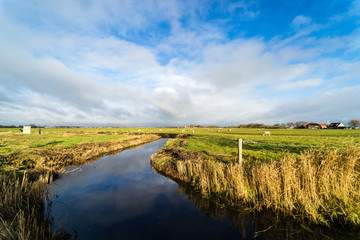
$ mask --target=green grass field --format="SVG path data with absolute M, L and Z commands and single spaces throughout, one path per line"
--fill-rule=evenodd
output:
M 42 134 L 38 134 L 38 129 L 33 129 L 31 134 L 23 134 L 17 129 L 6 129 L 2 128 L 0 131 L 0 154 L 6 154 L 8 153 L 25 151 L 29 149 L 39 148 L 42 149 L 53 147 L 59 148 L 64 147 L 76 146 L 77 144 L 93 142 L 114 141 L 122 137 L 126 137 L 126 135 L 116 131 L 110 133 L 102 131 L 88 131 L 88 129 L 42 129 Z
M 178 134 L 187 136 L 174 144 L 181 144 L 182 149 L 205 152 L 208 159 L 225 162 L 235 162 L 238 158 L 238 138 L 243 139 L 243 161 L 252 162 L 266 162 L 277 161 L 287 154 L 293 154 L 298 157 L 301 152 L 306 150 L 319 148 L 319 147 L 332 149 L 337 148 L 343 148 L 350 143 L 360 147 L 360 130 L 341 129 L 337 130 L 277 129 L 266 130 L 262 129 L 225 128 L 221 129 L 213 128 L 125 128 L 49 128 L 41 129 L 41 135 L 38 128 L 33 128 L 31 134 L 22 134 L 19 129 L 0 128 L 0 170 L 31 169 L 36 161 L 33 157 L 29 157 L 35 152 L 54 149 L 58 151 L 64 148 L 75 147 L 81 144 L 90 143 L 113 142 L 127 138 L 135 134 Z M 261 136 L 265 131 L 270 131 L 272 136 Z M 12 156 L 10 161 L 8 156 L 17 154 L 17 157 Z
M 224 129 L 213 131 L 195 129 L 194 133 L 189 136 L 181 136 L 170 142 L 161 150 L 152 157 L 151 162 L 156 170 L 179 181 L 187 183 L 201 192 L 204 197 L 217 199 L 222 203 L 231 207 L 244 206 L 260 211 L 266 209 L 293 217 L 304 223 L 313 223 L 328 226 L 360 226 L 360 147 L 360 130 L 308 130 L 302 129 L 290 130 L 271 130 L 271 136 L 262 136 L 264 129 Z M 237 141 L 240 138 L 244 140 L 243 149 L 243 164 L 238 163 Z
M 194 134 L 186 140 L 187 144 L 185 148 L 191 150 L 204 151 L 216 154 L 233 156 L 231 158 L 237 158 L 237 139 L 243 139 L 243 159 L 246 161 L 258 160 L 262 161 L 277 160 L 287 153 L 291 153 L 299 155 L 301 151 L 319 147 L 328 148 L 343 148 L 350 143 L 360 146 L 360 130 L 344 130 L 340 129 L 324 130 L 290 129 L 278 129 L 266 130 L 271 132 L 271 136 L 262 136 L 264 129 L 259 130 L 255 129 L 230 129 L 223 129 L 218 132 L 216 130 L 210 131 L 203 129 L 196 129 Z
M 79 156 L 91 150 L 95 156 L 97 150 L 89 147 L 84 151 L 84 145 L 89 144 L 93 144 L 94 148 L 98 145 L 102 149 L 98 149 L 102 154 L 106 154 L 105 145 L 109 147 L 108 143 L 119 144 L 119 148 L 126 147 L 128 141 L 134 142 L 134 133 L 138 134 L 137 129 L 129 129 L 119 128 L 115 129 L 75 128 L 70 129 L 66 128 L 60 129 L 56 128 L 52 129 L 41 129 L 41 134 L 39 134 L 39 129 L 33 128 L 31 134 L 22 134 L 19 129 L 0 128 L 0 170 L 7 172 L 23 170 L 33 170 L 36 166 L 39 167 L 44 162 L 42 158 L 47 154 L 46 161 L 55 161 L 54 164 L 61 164 L 66 160 L 62 159 L 60 163 L 56 158 L 61 158 L 62 153 L 70 162 L 74 152 Z M 109 148 L 109 151 L 114 150 L 114 148 Z
M 342 148 L 351 143 L 360 146 L 360 130 L 338 129 L 309 130 L 305 129 L 273 129 L 269 130 L 261 129 L 246 129 L 234 128 L 214 129 L 198 128 L 192 129 L 188 128 L 183 132 L 184 128 L 80 128 L 64 128 L 42 129 L 42 134 L 38 135 L 38 129 L 32 129 L 32 134 L 23 134 L 17 129 L 0 128 L 0 155 L 4 155 L 16 152 L 22 152 L 37 149 L 60 148 L 74 146 L 84 143 L 111 141 L 115 141 L 130 134 L 145 133 L 165 133 L 180 134 L 182 133 L 190 135 L 186 140 L 185 148 L 190 150 L 205 151 L 212 154 L 228 156 L 229 159 L 237 157 L 237 139 L 241 138 L 244 142 L 243 147 L 243 156 L 244 160 L 260 160 L 264 161 L 275 160 L 281 157 L 285 153 L 289 153 L 300 154 L 300 152 L 308 149 L 321 147 L 332 148 Z M 272 136 L 262 136 L 264 131 L 270 131 Z
M 115 144 L 117 149 L 122 146 L 143 144 L 147 142 L 156 140 L 158 136 L 151 135 L 133 136 L 140 134 L 179 134 L 178 138 L 165 146 L 170 152 L 171 157 L 165 154 L 165 159 L 160 158 L 156 165 L 169 163 L 180 180 L 191 183 L 206 196 L 218 196 L 224 202 L 234 206 L 244 202 L 257 209 L 268 208 L 314 222 L 328 225 L 335 219 L 342 224 L 360 225 L 359 181 L 358 167 L 360 139 L 360 130 L 322 130 L 288 129 L 278 130 L 226 128 L 222 129 L 186 128 L 90 128 L 42 129 L 42 134 L 38 134 L 38 129 L 32 129 L 32 134 L 23 134 L 17 129 L 0 128 L 0 169 L 4 174 L 0 180 L 3 187 L 0 192 L 7 193 L 6 200 L 18 195 L 17 200 L 6 203 L 2 209 L 14 209 L 12 214 L 0 211 L 0 219 L 5 225 L 4 236 L 16 236 L 27 232 L 34 234 L 31 223 L 36 220 L 44 224 L 35 232 L 44 235 L 49 234 L 46 230 L 48 225 L 43 220 L 42 208 L 24 210 L 20 203 L 27 201 L 29 195 L 41 204 L 43 200 L 33 186 L 45 186 L 47 181 L 41 182 L 42 177 L 28 185 L 30 190 L 17 184 L 21 178 L 7 178 L 8 173 L 14 171 L 20 175 L 25 170 L 30 173 L 40 167 L 49 170 L 49 166 L 60 164 L 59 168 L 68 166 L 73 158 L 83 159 L 73 164 L 83 164 L 90 157 L 108 153 Z M 244 140 L 243 149 L 243 166 L 236 164 L 238 155 L 237 143 L 240 138 Z M 262 136 L 264 131 L 271 131 L 271 136 Z M 24 183 L 31 181 L 23 178 Z M 313 150 L 304 154 L 305 150 Z M 35 216 L 36 211 L 41 213 Z M 21 216 L 16 212 L 21 212 Z

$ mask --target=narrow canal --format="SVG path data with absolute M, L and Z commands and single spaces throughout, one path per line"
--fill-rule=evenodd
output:
M 131 150 L 127 150 L 115 155 L 107 156 L 78 168 L 73 168 L 73 172 L 64 175 L 49 187 L 49 196 L 45 205 L 46 216 L 53 224 L 53 229 L 57 229 L 60 225 L 76 239 L 206 239 L 310 239 L 323 239 L 324 235 L 323 230 L 313 231 L 291 221 L 280 223 L 269 214 L 256 215 L 229 211 L 208 199 L 204 199 L 196 192 L 190 189 L 154 172 L 150 165 L 150 156 L 163 147 L 168 139 L 162 139 Z

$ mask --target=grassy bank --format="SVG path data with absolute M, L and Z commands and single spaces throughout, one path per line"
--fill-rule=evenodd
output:
M 157 170 L 183 182 L 190 183 L 206 197 L 214 197 L 234 207 L 244 206 L 258 210 L 269 209 L 282 214 L 291 215 L 301 221 L 330 226 L 331 224 L 360 225 L 360 165 L 360 150 L 357 136 L 341 136 L 346 132 L 332 131 L 321 134 L 333 134 L 321 137 L 314 135 L 310 137 L 318 140 L 310 147 L 304 147 L 305 143 L 298 144 L 303 149 L 293 149 L 301 136 L 297 135 L 297 141 L 290 142 L 293 136 L 270 136 L 272 143 L 268 149 L 266 144 L 257 146 L 265 148 L 261 153 L 266 154 L 267 158 L 261 158 L 261 154 L 254 155 L 253 148 L 245 150 L 244 163 L 240 166 L 236 160 L 237 153 L 235 139 L 239 136 L 231 134 L 229 138 L 224 134 L 206 135 L 194 135 L 176 139 L 168 143 L 166 147 L 152 157 L 152 164 Z M 252 139 L 257 138 L 264 143 L 270 139 L 254 135 Z M 277 148 L 282 147 L 282 151 L 277 152 L 273 145 Z M 291 148 L 284 147 L 285 141 Z M 301 129 L 293 133 L 300 133 Z M 337 137 L 338 141 L 333 140 Z
M 134 134 L 130 132 L 115 130 L 111 131 L 88 129 L 50 129 L 42 130 L 42 135 L 35 132 L 31 134 L 21 134 L 16 128 L 9 131 L 0 131 L 0 162 L 1 160 L 0 170 L 4 172 L 9 171 L 18 171 L 27 170 L 33 173 L 53 172 L 58 173 L 66 167 L 73 165 L 79 165 L 105 155 L 117 152 L 129 147 L 140 145 L 161 138 L 157 135 L 149 134 L 144 135 Z
M 84 164 L 89 161 L 95 160 L 105 155 L 116 153 L 130 147 L 136 146 L 156 140 L 160 138 L 158 135 L 151 134 L 141 135 L 134 131 L 121 131 L 121 129 L 110 131 L 87 129 L 51 129 L 43 130 L 41 135 L 36 132 L 28 135 L 19 133 L 17 129 L 8 130 L 0 129 L 0 239 L 66 239 L 70 236 L 64 232 L 52 233 L 50 230 L 50 222 L 44 220 L 44 197 L 46 185 L 52 181 L 53 176 L 59 174 L 68 166 Z

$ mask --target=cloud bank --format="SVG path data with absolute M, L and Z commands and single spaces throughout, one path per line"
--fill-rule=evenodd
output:
M 360 79 L 360 41 L 359 15 L 354 14 L 353 6 L 358 7 L 358 0 L 352 3 L 336 16 L 330 12 L 327 19 L 316 22 L 317 16 L 295 13 L 281 24 L 288 30 L 248 36 L 249 28 L 256 27 L 255 20 L 268 17 L 265 10 L 256 2 L 227 3 L 180 1 L 138 1 L 71 1 L 51 2 L 38 0 L 34 1 L 0 1 L 0 124 L 89 125 L 146 126 L 163 126 L 195 123 L 227 125 L 252 122 L 275 123 L 304 120 L 311 121 L 347 121 L 353 118 L 360 118 Z M 347 32 L 338 33 L 337 29 L 345 23 Z

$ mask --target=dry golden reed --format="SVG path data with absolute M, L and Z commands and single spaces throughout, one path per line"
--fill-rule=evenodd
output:
M 0 176 L 0 239 L 17 239 L 21 240 L 40 239 L 63 239 L 67 235 L 61 234 L 52 234 L 50 228 L 50 223 L 44 220 L 43 210 L 44 206 L 44 201 L 43 203 L 46 185 L 51 182 L 50 174 L 40 176 L 38 180 L 34 181 L 29 181 L 28 177 L 25 173 L 22 177 L 12 176 L 10 181 L 8 176 Z
M 204 196 L 216 195 L 231 203 L 250 205 L 257 210 L 268 209 L 298 216 L 318 224 L 329 225 L 334 222 L 339 222 L 354 225 L 360 225 L 360 148 L 350 145 L 343 149 L 329 150 L 325 149 L 305 151 L 298 157 L 288 155 L 279 161 L 268 163 L 255 163 L 242 165 L 200 160 L 194 161 L 189 160 L 176 162 L 176 167 L 180 180 L 191 183 L 199 189 Z

